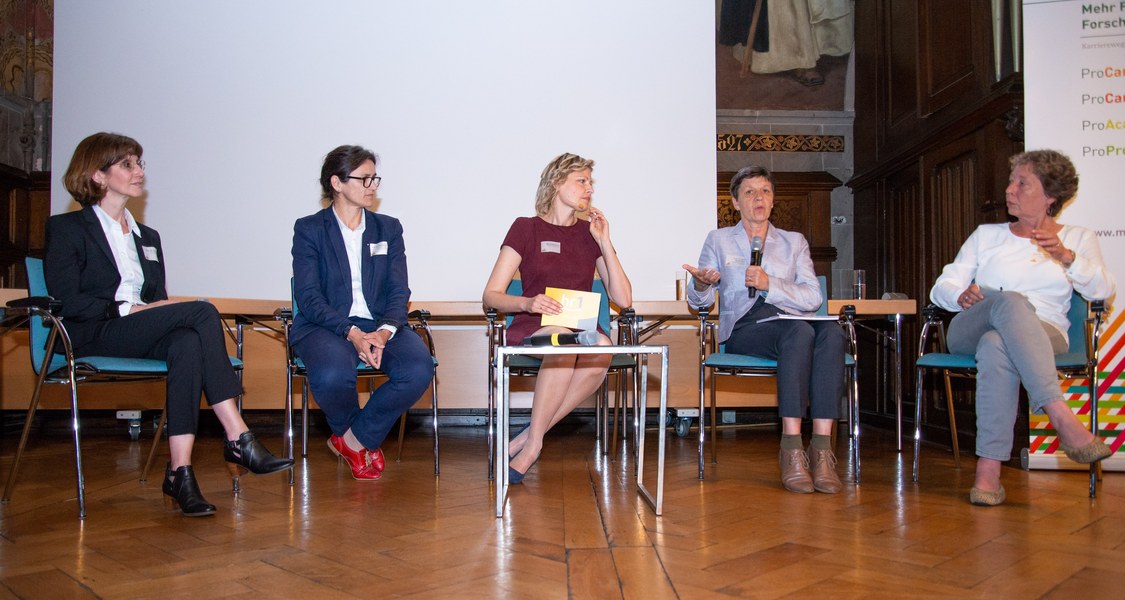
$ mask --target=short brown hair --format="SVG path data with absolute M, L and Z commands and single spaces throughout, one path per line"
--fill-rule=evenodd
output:
M 733 199 L 737 201 L 739 188 L 743 180 L 755 178 L 764 178 L 770 183 L 771 188 L 775 187 L 773 176 L 770 170 L 764 167 L 756 165 L 751 165 L 742 168 L 732 177 L 730 185 L 730 194 Z
M 1013 170 L 1018 166 L 1026 165 L 1039 180 L 1044 190 L 1045 195 L 1057 201 L 1047 207 L 1046 211 L 1049 216 L 1054 217 L 1060 212 L 1064 205 L 1074 198 L 1078 190 L 1079 178 L 1075 167 L 1069 157 L 1062 153 L 1055 150 L 1046 149 L 1029 151 L 1015 155 L 1010 158 L 1010 165 Z
M 93 174 L 97 171 L 107 171 L 109 167 L 130 155 L 136 155 L 139 159 L 143 153 L 141 145 L 134 139 L 124 135 L 104 132 L 100 132 L 89 136 L 82 140 L 76 148 L 63 178 L 64 185 L 76 202 L 85 207 L 98 204 L 105 196 L 106 188 L 93 181 Z
M 546 166 L 542 172 L 536 195 L 535 209 L 538 216 L 544 216 L 548 214 L 552 203 L 557 196 L 558 192 L 557 186 L 565 182 L 570 173 L 588 169 L 592 170 L 594 166 L 594 161 L 569 153 L 565 153 L 556 157 Z

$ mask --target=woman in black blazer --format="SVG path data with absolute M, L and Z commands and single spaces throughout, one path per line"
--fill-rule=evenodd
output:
M 293 461 L 274 457 L 252 434 L 238 412 L 235 398 L 242 393 L 240 382 L 230 363 L 218 311 L 206 301 L 176 302 L 168 299 L 165 284 L 164 258 L 158 232 L 135 221 L 125 206 L 129 198 L 143 194 L 145 176 L 141 145 L 131 138 L 113 133 L 98 133 L 85 138 L 76 149 L 64 177 L 64 185 L 83 209 L 50 217 L 47 226 L 47 246 L 44 268 L 48 292 L 62 303 L 62 314 L 75 356 L 110 356 L 154 359 L 167 361 L 167 404 L 170 457 L 162 489 L 168 503 L 177 505 L 185 516 L 213 515 L 216 507 L 204 501 L 191 467 L 191 454 L 198 423 L 200 395 L 204 394 L 227 434 L 224 456 L 232 472 L 272 473 L 290 467 Z

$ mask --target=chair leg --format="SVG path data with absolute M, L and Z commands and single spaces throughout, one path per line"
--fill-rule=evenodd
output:
M 438 411 L 438 387 L 436 367 L 432 382 L 432 427 L 433 441 L 434 463 L 434 475 L 440 475 L 439 460 L 439 434 Z
M 495 401 L 496 376 L 494 365 L 490 363 L 488 371 L 488 392 L 487 396 L 488 406 L 486 419 L 487 421 L 487 432 L 486 436 L 487 440 L 487 479 L 490 481 L 494 480 L 495 442 L 495 430 L 496 426 L 494 413 L 496 404 Z
M 621 419 L 619 436 L 626 449 L 633 448 L 635 449 L 635 445 L 629 445 L 629 436 L 631 428 L 631 424 L 635 421 L 635 413 L 630 417 L 631 412 L 630 399 L 632 369 L 627 369 L 620 372 L 618 376 L 618 396 L 617 403 L 621 408 Z
M 232 480 L 232 493 L 236 495 L 240 492 L 240 473 L 237 468 L 233 468 L 228 462 L 228 468 L 230 469 Z M 242 416 L 242 409 L 243 393 L 237 397 L 237 410 L 239 415 Z M 239 357 L 241 360 L 241 324 L 239 327 Z M 240 369 L 237 371 L 241 388 L 242 376 L 243 371 Z M 157 443 L 154 439 L 153 449 L 154 451 Z M 224 442 L 226 439 L 224 434 Z
M 399 431 L 398 438 L 396 462 L 401 462 L 401 459 L 403 451 L 405 436 L 405 429 L 409 410 L 401 415 L 399 421 Z
M 914 430 L 913 474 L 913 480 L 916 484 L 919 479 L 919 457 L 921 410 L 922 405 L 924 369 L 922 366 L 916 369 L 916 388 L 915 407 Z
M 285 410 L 283 429 L 283 451 L 288 459 L 293 460 L 294 456 L 293 412 L 292 387 L 292 383 L 293 373 L 289 372 L 286 378 L 286 387 Z M 294 485 L 295 481 L 295 466 L 289 467 L 289 485 Z
M 608 424 L 607 384 L 604 378 L 600 387 L 595 393 L 596 438 L 601 444 L 601 450 L 603 455 L 607 453 L 608 449 L 606 445 L 608 441 L 608 434 L 607 430 Z
M 615 457 L 618 452 L 618 426 L 621 422 L 621 390 L 620 385 L 613 390 L 613 424 L 607 424 L 606 431 L 606 436 L 613 439 L 611 447 L 608 453 L 603 450 L 603 454 L 608 454 Z M 605 382 L 601 385 L 605 386 L 605 400 L 606 404 L 605 413 L 605 420 L 609 423 L 610 415 L 609 403 L 610 401 L 610 393 L 609 389 L 610 381 L 609 375 L 605 375 Z M 619 377 L 617 374 L 613 377 Z
M 704 401 L 705 371 L 706 367 L 703 363 L 702 355 L 700 359 L 698 386 L 699 400 L 698 405 L 699 413 L 698 454 L 698 479 L 703 481 L 705 470 L 704 459 L 706 435 L 706 431 L 704 415 Z M 660 415 L 660 420 L 667 417 L 664 415 Z
M 629 370 L 620 370 L 616 375 L 617 387 L 614 404 L 614 427 L 612 428 L 614 440 L 612 453 L 616 457 L 618 438 L 627 440 L 629 411 L 626 377 Z M 621 420 L 618 419 L 618 409 L 620 409 Z M 620 435 L 616 432 L 620 423 Z
M 612 440 L 612 448 L 610 452 L 612 456 L 616 457 L 619 437 L 617 431 L 619 423 L 622 423 L 621 407 L 622 377 L 622 373 L 617 373 L 615 377 L 617 385 L 613 405 L 613 426 L 608 428 Z
M 30 430 L 40 399 L 47 368 L 49 364 L 50 355 L 48 354 L 40 370 L 36 386 L 25 418 L 25 422 L 5 487 L 2 498 L 3 503 L 9 502 L 12 489 L 25 446 L 28 439 Z
M 854 466 L 854 483 L 858 485 L 861 479 L 861 469 L 860 446 L 861 435 L 860 424 L 860 417 L 858 399 L 858 383 L 857 370 L 852 370 L 849 390 L 851 411 L 851 420 L 849 421 L 852 431 L 852 450 L 853 454 L 852 458 Z
M 308 438 L 309 416 L 309 399 L 308 382 L 306 377 L 302 384 L 302 398 L 301 402 L 302 422 L 302 458 L 307 458 L 308 454 Z
M 69 377 L 70 383 L 72 408 L 71 406 L 73 436 L 75 447 L 75 459 L 77 475 L 77 483 L 79 514 L 79 519 L 85 519 L 86 515 L 86 510 L 84 488 L 84 474 L 82 465 L 78 413 L 77 386 L 73 363 L 71 363 L 69 371 Z
M 167 411 L 165 407 L 161 412 L 159 420 L 154 433 L 154 439 L 140 478 L 140 482 L 146 482 L 148 474 L 154 461 L 157 450 L 161 440 L 166 423 L 167 417 Z
M 717 464 L 717 421 L 716 398 L 716 391 L 715 374 L 713 370 L 712 375 L 710 391 L 711 391 L 710 400 L 710 426 L 711 448 L 711 460 L 712 464 Z M 702 417 L 703 414 L 701 410 L 700 425 L 702 428 Z
M 944 383 L 945 387 L 952 445 L 955 461 L 955 469 L 961 469 L 961 460 L 954 408 L 951 382 L 951 378 L 948 370 L 944 370 Z
M 1099 384 L 1095 358 L 1092 365 L 1087 370 L 1087 379 L 1089 383 L 1088 391 L 1091 405 L 1089 427 L 1096 440 L 1100 439 L 1098 422 L 1099 416 L 1099 395 L 1098 388 Z M 1102 480 L 1102 470 L 1101 461 L 1090 464 L 1089 485 L 1089 498 L 1094 499 L 1097 495 L 1098 482 Z M 1095 340 L 1093 355 L 1097 357 L 1097 344 Z

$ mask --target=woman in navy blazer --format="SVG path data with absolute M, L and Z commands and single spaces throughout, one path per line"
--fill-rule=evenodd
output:
M 294 349 L 303 360 L 308 373 L 308 383 L 332 430 L 327 446 L 349 464 L 354 480 L 371 481 L 379 479 L 386 464 L 380 446 L 396 420 L 420 399 L 433 378 L 433 360 L 424 343 L 407 324 L 407 304 L 410 294 L 401 224 L 396 219 L 369 211 L 381 178 L 376 173 L 377 156 L 369 150 L 358 146 L 339 146 L 326 156 L 320 177 L 323 199 L 331 203 L 327 208 L 295 222 L 292 252 L 296 313 L 291 333 Z M 390 379 L 375 390 L 361 410 L 356 391 L 357 365 L 361 362 L 382 371 Z
M 125 206 L 129 198 L 144 194 L 145 175 L 141 145 L 131 138 L 113 133 L 97 133 L 86 138 L 77 146 L 63 181 L 82 209 L 49 218 L 44 273 L 49 293 L 62 303 L 62 315 L 75 355 L 157 359 L 167 361 L 167 423 L 171 456 L 163 484 L 163 494 L 187 516 L 211 515 L 217 510 L 202 497 L 191 466 L 191 454 L 197 428 L 200 396 L 204 394 L 227 434 L 224 457 L 233 472 L 271 473 L 290 467 L 293 461 L 274 457 L 252 434 L 238 412 L 235 399 L 243 390 L 227 354 L 219 312 L 208 302 L 176 302 L 168 299 L 165 284 L 164 258 L 158 232 L 136 221 Z

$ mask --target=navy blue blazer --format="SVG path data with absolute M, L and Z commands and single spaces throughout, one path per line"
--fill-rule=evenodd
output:
M 341 336 L 350 325 L 349 314 L 352 303 L 351 273 L 342 234 L 335 216 L 330 207 L 295 222 L 292 251 L 295 300 L 299 308 L 291 331 L 293 343 L 301 339 L 316 327 L 326 328 Z M 407 265 L 401 224 L 397 219 L 365 210 L 366 228 L 362 238 L 361 274 L 363 295 L 369 310 L 379 325 L 387 324 L 401 329 L 407 322 L 407 305 L 410 295 L 408 284 Z
M 78 349 L 96 337 L 101 325 L 120 316 L 115 295 L 121 279 L 110 245 L 100 222 L 92 207 L 85 207 L 81 210 L 52 216 L 48 219 L 46 230 L 47 247 L 44 262 L 44 273 L 49 295 L 62 302 L 62 316 L 74 348 Z M 134 235 L 144 279 L 140 295 L 142 300 L 147 303 L 166 299 L 164 258 L 159 235 L 154 229 L 138 223 L 141 234 L 139 238 Z M 155 249 L 156 260 L 149 260 L 146 256 L 145 247 Z

